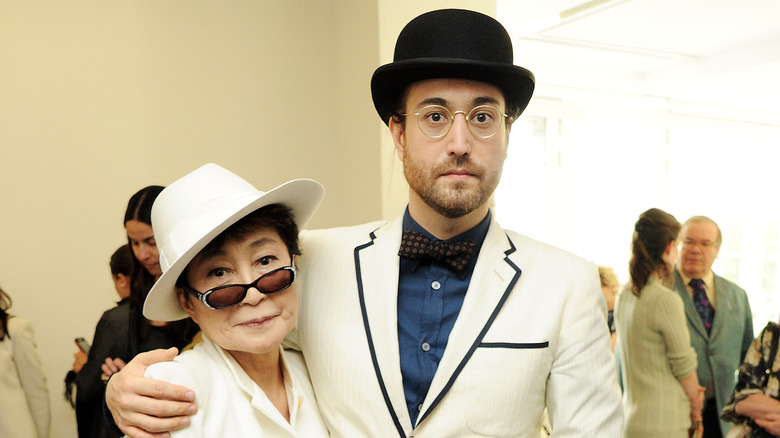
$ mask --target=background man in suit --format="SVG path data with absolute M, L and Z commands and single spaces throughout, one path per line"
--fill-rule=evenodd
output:
M 753 339 L 753 329 L 752 314 L 746 292 L 735 284 L 713 273 L 712 266 L 718 254 L 722 240 L 721 230 L 713 220 L 704 216 L 695 216 L 684 222 L 680 235 L 682 247 L 678 257 L 675 279 L 675 290 L 681 295 L 685 308 L 692 345 L 697 352 L 698 364 L 697 372 L 700 384 L 706 387 L 706 399 L 703 413 L 704 437 L 721 438 L 726 435 L 732 423 L 720 421 L 719 414 L 724 406 L 728 404 L 736 383 L 736 373 Z
M 558 436 L 620 436 L 622 424 L 620 400 L 596 266 L 577 257 L 499 227 L 488 204 L 501 176 L 511 125 L 527 105 L 535 86 L 532 73 L 513 64 L 512 44 L 504 28 L 494 19 L 472 11 L 443 10 L 422 14 L 407 25 L 398 38 L 394 61 L 375 70 L 371 85 L 375 108 L 389 128 L 410 187 L 408 208 L 391 221 L 302 233 L 301 286 L 298 334 L 293 340 L 305 355 L 321 411 L 333 437 L 436 437 L 449 436 L 538 437 L 544 408 L 548 408 L 553 429 Z M 186 389 L 169 387 L 140 378 L 145 365 L 158 357 L 144 356 L 109 381 L 108 402 L 119 425 L 133 437 L 140 425 L 153 432 L 181 427 L 181 418 L 161 419 L 143 415 L 182 415 L 190 405 L 149 399 L 150 394 L 183 401 Z

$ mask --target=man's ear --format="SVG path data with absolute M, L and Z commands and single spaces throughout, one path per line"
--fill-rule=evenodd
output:
M 394 143 L 397 154 L 399 159 L 403 160 L 403 157 L 406 139 L 405 138 L 405 128 L 404 124 L 396 120 L 395 116 L 390 118 L 388 125 L 394 142 Z

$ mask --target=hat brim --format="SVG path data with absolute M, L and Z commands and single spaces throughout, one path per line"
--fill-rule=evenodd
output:
M 212 230 L 206 234 L 180 256 L 160 277 L 155 283 L 146 298 L 143 308 L 143 314 L 147 319 L 155 321 L 173 321 L 183 319 L 189 316 L 180 305 L 176 290 L 176 282 L 186 267 L 199 252 L 210 242 L 221 233 L 237 222 L 251 213 L 265 206 L 275 204 L 282 204 L 288 206 L 292 210 L 296 224 L 301 230 L 309 222 L 324 197 L 324 188 L 316 181 L 309 179 L 296 179 L 283 184 L 265 193 L 259 192 L 242 194 L 241 198 L 246 198 L 246 205 L 233 212 L 224 212 L 223 217 L 212 218 Z
M 515 108 L 511 117 L 518 117 L 528 105 L 535 87 L 535 78 L 529 70 L 515 65 L 450 58 L 417 58 L 412 60 L 398 61 L 380 67 L 375 71 L 371 81 L 372 96 L 376 110 L 384 123 L 388 124 L 401 93 L 412 83 L 428 79 L 445 78 L 466 79 L 489 83 L 495 85 L 503 92 L 508 108 Z

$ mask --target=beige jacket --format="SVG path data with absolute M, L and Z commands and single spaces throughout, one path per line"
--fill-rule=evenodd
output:
M 27 319 L 12 316 L 8 321 L 8 332 L 10 336 L 0 341 L 0 438 L 48 438 L 51 418 L 49 397 L 46 378 L 36 348 L 33 327 Z

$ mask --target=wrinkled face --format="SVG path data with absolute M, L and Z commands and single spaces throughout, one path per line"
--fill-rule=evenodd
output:
M 681 247 L 677 264 L 680 270 L 686 277 L 694 279 L 701 278 L 710 271 L 719 251 L 719 245 L 717 244 L 718 232 L 716 225 L 710 222 L 702 221 L 704 222 L 692 222 L 684 225 L 680 233 Z
M 127 234 L 133 253 L 135 257 L 153 277 L 158 278 L 162 273 L 159 263 L 159 256 L 153 231 L 151 226 L 143 222 L 136 220 L 128 220 L 125 224 Z
M 297 284 L 293 283 L 288 289 L 265 296 L 253 287 L 249 289 L 245 298 L 240 304 L 229 308 L 216 310 L 209 309 L 195 297 L 180 292 L 180 301 L 184 309 L 200 327 L 207 337 L 238 359 L 246 353 L 253 355 L 276 354 L 282 340 L 294 327 L 297 317 Z M 201 252 L 191 261 L 186 270 L 186 279 L 190 287 L 202 293 L 215 287 L 230 284 L 249 284 L 268 271 L 291 265 L 292 261 L 288 250 L 276 231 L 263 228 L 242 240 L 231 242 L 216 251 L 209 253 Z
M 497 87 L 481 82 L 456 79 L 433 79 L 414 83 L 409 87 L 405 110 L 407 114 L 405 128 L 398 124 L 390 124 L 399 157 L 402 161 L 405 175 L 411 189 L 410 207 L 424 204 L 438 213 L 449 218 L 457 218 L 485 206 L 499 181 L 506 156 L 509 126 L 502 122 L 498 132 L 488 138 L 479 138 L 470 131 L 464 115 L 456 112 L 468 113 L 476 106 L 486 104 L 494 105 L 503 113 L 506 109 L 503 95 Z M 441 138 L 429 138 L 420 130 L 414 113 L 431 104 L 444 106 L 455 116 L 449 132 Z

